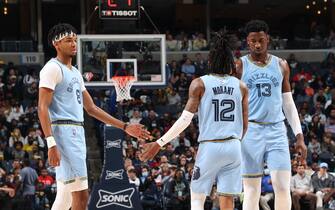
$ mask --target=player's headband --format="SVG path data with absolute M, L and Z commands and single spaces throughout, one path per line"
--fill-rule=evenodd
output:
M 52 43 L 55 44 L 53 43 L 58 42 L 67 37 L 72 37 L 77 36 L 75 35 L 77 34 L 72 31 L 68 32 L 64 32 L 57 35 L 52 39 Z

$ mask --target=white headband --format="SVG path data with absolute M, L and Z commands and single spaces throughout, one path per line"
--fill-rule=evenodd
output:
M 55 36 L 52 41 L 53 44 L 56 42 L 60 41 L 65 38 L 68 37 L 72 37 L 76 36 L 76 32 L 75 34 L 72 30 L 71 32 L 60 33 L 60 34 Z

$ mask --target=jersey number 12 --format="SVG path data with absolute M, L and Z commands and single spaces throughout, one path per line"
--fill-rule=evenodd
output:
M 232 100 L 228 99 L 224 99 L 220 101 L 218 99 L 214 99 L 213 98 L 212 103 L 214 106 L 214 120 L 215 122 L 222 121 L 234 121 L 234 114 L 228 114 L 233 111 L 234 111 L 235 107 L 235 102 Z M 222 108 L 221 110 L 219 109 Z

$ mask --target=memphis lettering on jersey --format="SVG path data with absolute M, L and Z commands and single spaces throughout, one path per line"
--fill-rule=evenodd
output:
M 252 74 L 250 78 L 248 79 L 247 83 L 247 87 L 250 88 L 251 88 L 253 83 L 260 79 L 267 79 L 271 81 L 275 87 L 279 86 L 279 82 L 277 78 L 271 75 L 270 77 L 267 73 L 254 73 L 256 74 Z
M 221 86 L 217 86 L 219 87 L 214 87 L 212 88 L 214 95 L 225 94 L 232 95 L 234 90 L 234 88 L 233 87 Z
M 133 208 L 133 205 L 131 199 L 134 193 L 135 189 L 133 188 L 129 188 L 124 190 L 116 192 L 109 192 L 104 190 L 100 190 L 98 191 L 99 195 L 99 200 L 96 205 L 97 208 L 103 208 L 107 206 L 114 205 L 121 206 L 127 208 Z
M 77 77 L 73 77 L 70 83 L 69 82 L 69 87 L 67 89 L 68 92 L 72 92 L 73 91 L 73 87 L 75 84 L 79 84 L 80 86 L 80 82 L 78 78 Z

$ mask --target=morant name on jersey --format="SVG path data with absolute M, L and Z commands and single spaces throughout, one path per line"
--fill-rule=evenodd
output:
M 218 87 L 214 87 L 212 88 L 214 95 L 225 94 L 232 95 L 234 90 L 234 87 L 224 86 L 216 86 Z

